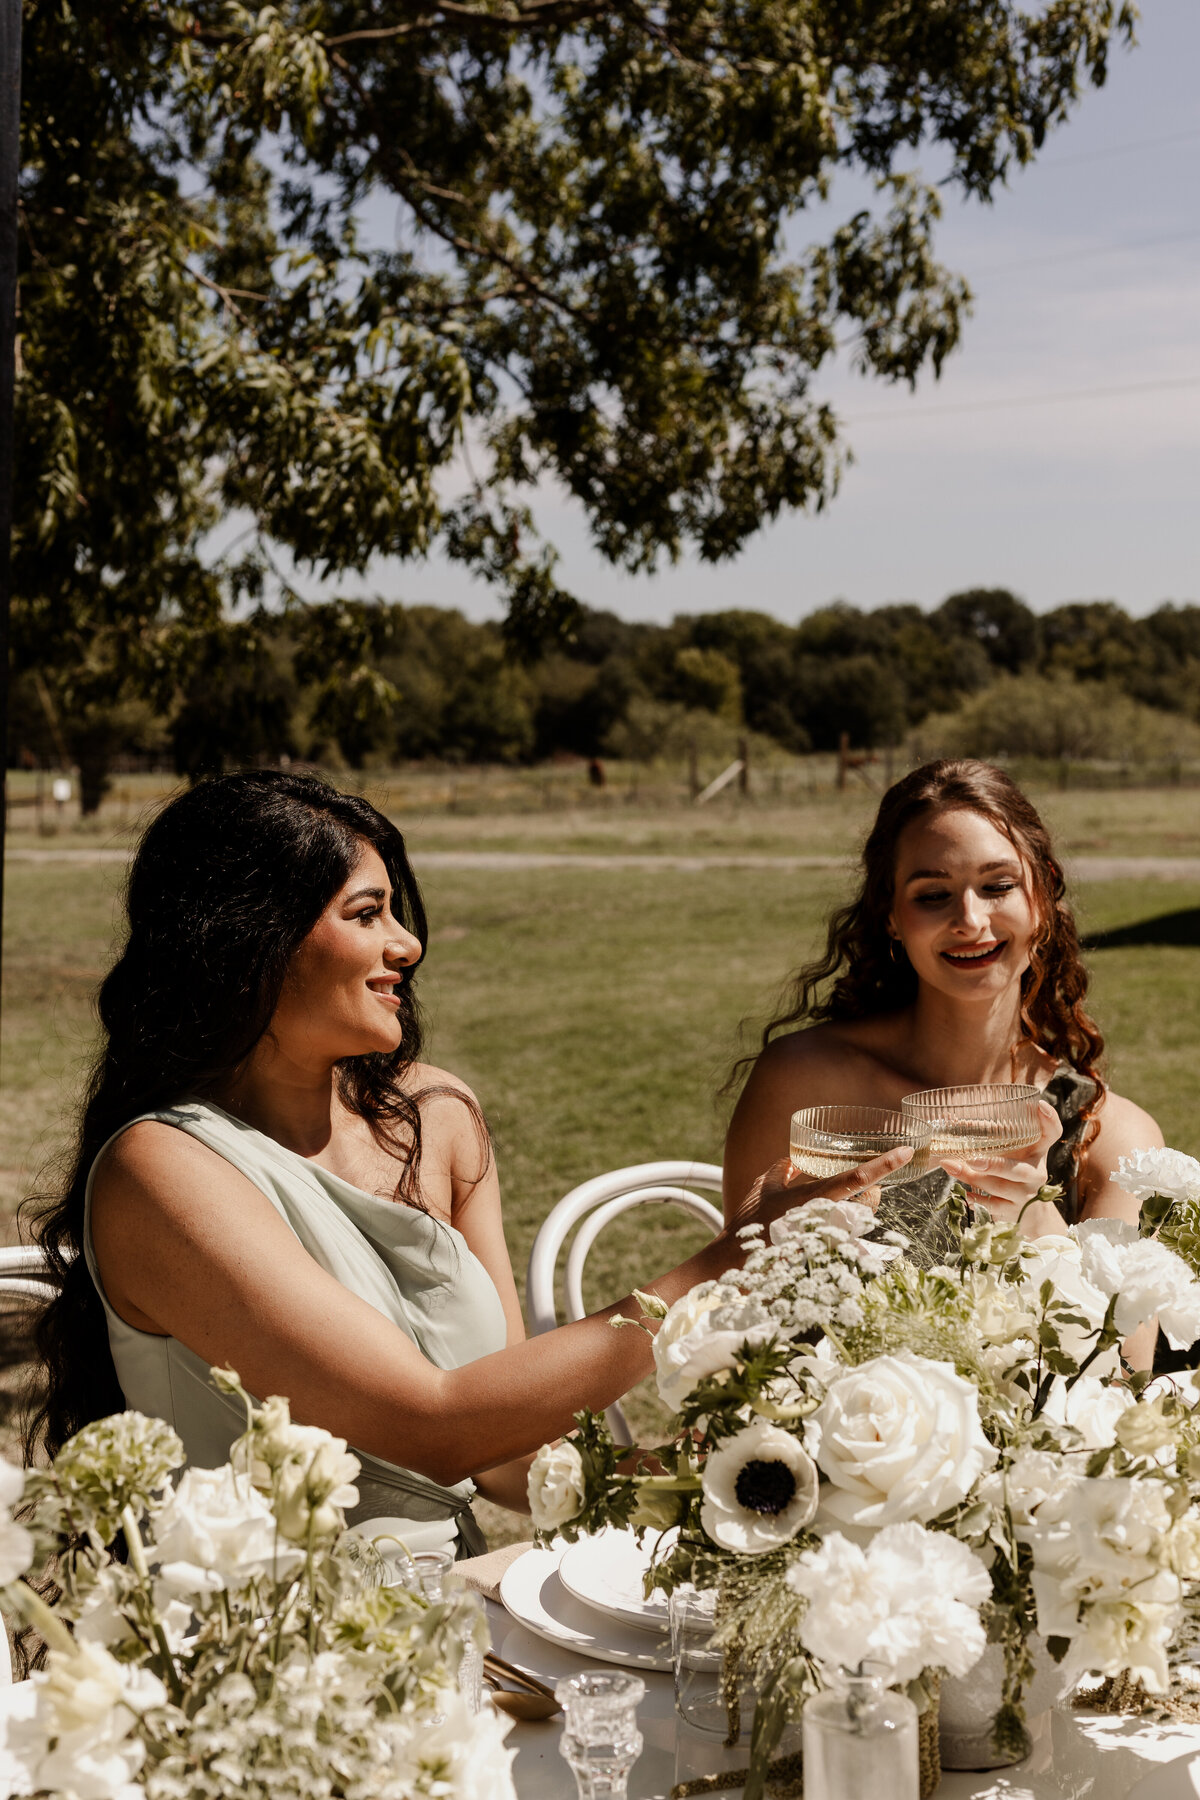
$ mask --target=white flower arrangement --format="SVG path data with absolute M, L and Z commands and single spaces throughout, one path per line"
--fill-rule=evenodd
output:
M 482 1628 L 478 1602 L 463 1589 L 434 1604 L 418 1592 L 376 1584 L 378 1554 L 344 1530 L 343 1507 L 356 1501 L 357 1459 L 331 1433 L 293 1424 L 284 1400 L 255 1407 L 231 1371 L 213 1370 L 213 1379 L 247 1405 L 247 1431 L 221 1469 L 185 1469 L 181 1442 L 163 1422 L 126 1412 L 87 1427 L 65 1445 L 52 1467 L 23 1474 L 0 1463 L 0 1580 L 5 1606 L 31 1622 L 49 1647 L 45 1667 L 0 1694 L 0 1782 L 5 1793 L 47 1795 L 59 1800 L 226 1800 L 230 1793 L 266 1800 L 515 1800 L 505 1721 L 490 1710 L 471 1715 L 457 1691 L 457 1665 Z M 52 1606 L 21 1576 L 53 1557 L 60 1594 Z M 24 1491 L 27 1524 L 10 1518 Z M 112 1554 L 120 1532 L 125 1558 Z
M 1003 1750 L 1023 1742 L 1022 1698 L 1037 1637 L 1072 1670 L 1110 1676 L 1132 1669 L 1152 1691 L 1167 1686 L 1167 1647 L 1184 1614 L 1184 1585 L 1200 1568 L 1200 1412 L 1196 1382 L 1135 1377 L 1120 1362 L 1123 1338 L 1156 1315 L 1175 1346 L 1200 1339 L 1200 1163 L 1156 1150 L 1124 1161 L 1122 1185 L 1147 1192 L 1140 1228 L 1103 1219 L 1031 1243 L 953 1190 L 947 1218 L 959 1247 L 940 1269 L 916 1269 L 864 1207 L 814 1202 L 762 1230 L 746 1230 L 744 1267 L 650 1313 L 659 1393 L 675 1412 L 674 1435 L 632 1474 L 599 1415 L 579 1414 L 577 1432 L 547 1458 L 575 1448 L 570 1480 L 557 1486 L 552 1528 L 569 1539 L 612 1523 L 674 1533 L 649 1578 L 664 1589 L 685 1581 L 717 1590 L 717 1638 L 761 1697 L 747 1797 L 754 1800 L 773 1738 L 833 1664 L 882 1659 L 898 1683 L 967 1671 L 990 1639 L 1005 1649 L 1004 1693 L 993 1734 Z

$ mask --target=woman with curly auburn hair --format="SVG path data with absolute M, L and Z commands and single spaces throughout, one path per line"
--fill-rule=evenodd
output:
M 949 1164 L 889 1189 L 882 1208 L 913 1239 L 917 1258 L 936 1261 L 939 1208 L 953 1176 L 981 1192 L 997 1217 L 1016 1219 L 1030 1237 L 1055 1232 L 1085 1216 L 1136 1217 L 1136 1203 L 1109 1179 L 1123 1153 L 1163 1142 L 1158 1126 L 1142 1109 L 1108 1090 L 1099 1069 L 1104 1040 L 1085 1007 L 1088 983 L 1060 864 L 1036 809 L 1005 772 L 981 761 L 943 760 L 920 767 L 888 789 L 865 845 L 859 891 L 830 917 L 825 955 L 798 971 L 785 1009 L 769 1023 L 731 1121 L 724 1161 L 727 1194 L 742 1194 L 748 1171 L 788 1149 L 790 1115 L 798 1108 L 847 1101 L 893 1108 L 913 1090 L 965 1084 L 1023 1083 L 1043 1089 L 1043 1133 L 1035 1148 L 966 1165 Z M 1047 1180 L 1063 1186 L 1060 1204 L 1024 1206 Z

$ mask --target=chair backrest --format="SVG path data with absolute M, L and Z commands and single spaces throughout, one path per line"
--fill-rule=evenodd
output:
M 44 1252 L 35 1246 L 0 1247 L 0 1300 L 7 1298 L 20 1298 L 44 1301 L 50 1298 L 56 1286 L 48 1268 Z
M 679 1160 L 632 1165 L 591 1179 L 577 1186 L 556 1204 L 538 1231 L 529 1259 L 526 1292 L 527 1315 L 534 1335 L 550 1330 L 559 1323 L 556 1301 L 556 1270 L 562 1247 L 573 1228 L 578 1227 L 567 1256 L 564 1285 L 567 1321 L 574 1321 L 586 1316 L 581 1284 L 586 1259 L 599 1233 L 615 1218 L 634 1207 L 645 1204 L 679 1206 L 710 1227 L 714 1235 L 723 1225 L 722 1211 L 691 1189 L 720 1193 L 723 1173 L 719 1165 Z M 618 1442 L 633 1442 L 623 1410 L 615 1404 L 606 1410 L 611 1430 Z

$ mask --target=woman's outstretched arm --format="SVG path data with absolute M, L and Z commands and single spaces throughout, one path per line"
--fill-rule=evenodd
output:
M 135 1328 L 176 1338 L 207 1362 L 235 1367 L 252 1394 L 286 1394 L 298 1419 L 334 1430 L 358 1448 L 448 1484 L 523 1456 L 569 1429 L 576 1410 L 606 1407 L 651 1370 L 651 1346 L 643 1331 L 611 1329 L 615 1314 L 639 1315 L 632 1294 L 592 1317 L 446 1372 L 431 1365 L 396 1326 L 317 1264 L 257 1187 L 207 1147 L 165 1123 L 141 1122 L 123 1134 L 98 1166 L 93 1189 L 92 1236 L 109 1304 Z M 717 1277 L 740 1260 L 737 1228 L 756 1219 L 765 1222 L 818 1193 L 845 1198 L 904 1160 L 908 1152 L 894 1152 L 836 1181 L 808 1182 L 783 1165 L 760 1179 L 714 1241 L 681 1265 L 644 1283 L 669 1304 L 701 1280 Z

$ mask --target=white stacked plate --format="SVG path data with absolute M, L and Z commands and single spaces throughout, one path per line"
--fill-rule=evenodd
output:
M 652 1539 L 639 1549 L 633 1532 L 608 1528 L 573 1545 L 528 1551 L 507 1568 L 501 1582 L 501 1600 L 512 1617 L 533 1633 L 592 1661 L 610 1662 L 638 1669 L 669 1673 L 671 1667 L 666 1597 L 657 1591 L 649 1600 L 643 1599 L 643 1575 L 650 1561 Z

